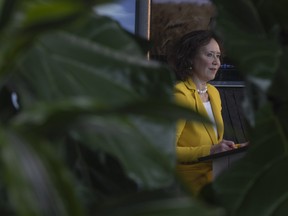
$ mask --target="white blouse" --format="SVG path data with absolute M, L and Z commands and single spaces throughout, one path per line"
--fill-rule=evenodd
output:
M 211 105 L 210 101 L 206 101 L 208 102 L 203 102 L 203 104 L 208 114 L 210 120 L 213 124 L 213 128 L 216 135 L 216 137 L 218 137 L 218 133 L 217 131 L 216 124 L 214 116 Z

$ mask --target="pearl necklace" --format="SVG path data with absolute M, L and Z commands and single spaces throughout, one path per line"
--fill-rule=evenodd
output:
M 206 85 L 205 88 L 203 90 L 197 89 L 197 91 L 199 94 L 203 94 L 207 92 L 208 89 Z

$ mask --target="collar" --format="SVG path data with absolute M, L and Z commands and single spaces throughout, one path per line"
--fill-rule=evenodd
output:
M 196 85 L 192 79 L 193 78 L 189 78 L 185 81 L 184 82 L 185 86 L 189 89 L 192 90 L 197 91 L 197 89 Z M 211 84 L 208 83 L 206 84 L 208 89 L 209 89 L 209 85 Z
M 188 89 L 193 90 L 197 91 L 196 90 L 196 85 L 193 81 L 192 78 L 188 78 L 185 82 L 184 80 L 184 83 Z

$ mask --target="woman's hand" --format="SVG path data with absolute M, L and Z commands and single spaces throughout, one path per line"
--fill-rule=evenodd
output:
M 234 142 L 229 140 L 225 140 L 223 139 L 220 143 L 213 145 L 212 146 L 210 150 L 210 154 L 213 154 L 226 151 L 234 149 L 238 148 L 237 147 Z

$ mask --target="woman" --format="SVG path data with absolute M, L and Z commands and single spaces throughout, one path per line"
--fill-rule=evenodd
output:
M 224 127 L 221 112 L 221 100 L 218 90 L 208 82 L 214 79 L 217 72 L 220 66 L 220 62 L 221 50 L 219 40 L 211 31 L 201 30 L 188 33 L 182 37 L 175 47 L 169 60 L 172 65 L 177 77 L 180 81 L 175 85 L 175 97 L 177 102 L 192 109 L 202 115 L 210 119 L 213 125 L 202 122 L 180 120 L 177 126 L 176 141 L 176 150 L 178 163 L 176 169 L 183 181 L 187 183 L 187 186 L 191 188 L 194 193 L 198 193 L 201 188 L 212 180 L 212 162 L 197 162 L 198 158 L 219 152 L 230 150 L 236 148 L 234 141 L 223 140 Z

